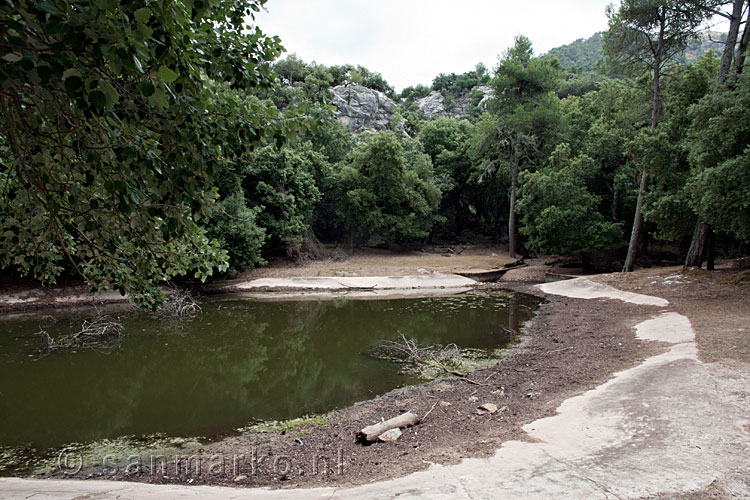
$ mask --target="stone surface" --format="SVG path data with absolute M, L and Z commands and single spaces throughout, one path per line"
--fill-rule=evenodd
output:
M 398 290 L 442 288 L 470 287 L 478 283 L 474 280 L 456 275 L 434 273 L 429 275 L 408 276 L 358 277 L 318 277 L 296 278 L 262 278 L 236 284 L 234 288 L 244 291 L 263 290 L 330 290 Z
M 350 83 L 331 88 L 332 96 L 332 104 L 337 107 L 336 117 L 339 122 L 352 133 L 357 133 L 365 131 L 375 131 L 390 130 L 402 127 L 403 122 L 394 125 L 393 121 L 398 105 L 382 92 L 359 85 Z M 416 100 L 415 104 L 424 114 L 426 118 L 449 116 L 460 118 L 468 116 L 471 107 L 474 101 L 471 92 L 464 96 L 454 99 L 450 107 L 446 106 L 445 100 L 440 92 L 432 91 L 429 95 Z M 484 96 L 478 104 L 479 109 L 486 109 L 487 102 L 492 96 L 492 89 L 488 86 L 479 86 L 474 89 L 481 91 Z
M 392 128 L 392 119 L 397 107 L 395 103 L 382 92 L 355 84 L 338 85 L 331 89 L 333 96 L 332 102 L 337 108 L 336 117 L 339 122 L 351 132 L 374 131 L 388 130 Z
M 432 91 L 429 95 L 416 100 L 415 103 L 418 108 L 428 119 L 436 116 L 446 116 L 447 114 L 444 104 L 444 99 L 440 92 L 436 91 Z
M 573 298 L 591 299 L 602 298 L 615 299 L 630 303 L 641 305 L 650 305 L 662 307 L 668 306 L 669 302 L 662 298 L 644 295 L 630 292 L 622 291 L 608 285 L 594 282 L 586 278 L 575 278 L 577 279 L 566 280 L 543 284 L 538 286 L 543 292 L 555 295 L 561 295 Z
M 452 106 L 446 106 L 445 99 L 439 91 L 432 91 L 430 94 L 415 101 L 416 105 L 428 119 L 441 116 L 451 116 L 457 118 L 461 118 L 467 116 L 474 100 L 470 93 L 454 100 Z M 486 109 L 487 102 L 492 96 L 492 89 L 488 86 L 479 86 L 474 89 L 482 92 L 484 96 L 477 106 L 481 109 Z
M 402 436 L 402 432 L 399 428 L 395 428 L 387 431 L 378 436 L 378 440 L 382 442 L 394 442 L 398 440 Z
M 478 411 L 483 414 L 493 414 L 498 412 L 498 406 L 492 403 L 486 403 L 478 407 Z
M 684 316 L 674 312 L 668 312 L 650 320 L 640 323 L 636 328 L 636 336 L 641 339 L 674 343 L 689 342 L 694 340 L 695 336 L 689 320 Z

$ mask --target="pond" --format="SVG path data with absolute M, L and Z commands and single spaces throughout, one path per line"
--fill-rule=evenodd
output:
M 416 376 L 403 373 L 398 364 L 369 357 L 367 351 L 384 339 L 414 338 L 424 345 L 454 343 L 491 352 L 512 342 L 522 323 L 532 317 L 540 301 L 533 297 L 500 291 L 473 291 L 457 295 L 379 300 L 327 300 L 253 301 L 231 296 L 203 301 L 201 314 L 190 320 L 161 320 L 145 313 L 111 310 L 107 314 L 119 317 L 127 333 L 120 345 L 105 351 L 94 350 L 41 352 L 40 314 L 0 317 L 0 447 L 24 446 L 39 449 L 128 435 L 217 436 L 257 420 L 285 419 L 330 411 L 420 381 Z M 74 331 L 92 311 L 74 313 L 55 312 L 55 323 L 45 329 L 53 336 Z

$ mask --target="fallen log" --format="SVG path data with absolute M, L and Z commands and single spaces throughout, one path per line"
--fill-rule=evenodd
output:
M 511 269 L 521 267 L 526 267 L 527 265 L 524 260 L 523 258 L 517 260 L 510 263 L 507 263 L 503 265 L 503 269 Z
M 391 429 L 410 427 L 419 423 L 420 419 L 417 415 L 411 412 L 407 412 L 403 414 L 380 423 L 368 426 L 358 431 L 356 435 L 357 441 L 370 443 L 377 441 L 382 434 Z

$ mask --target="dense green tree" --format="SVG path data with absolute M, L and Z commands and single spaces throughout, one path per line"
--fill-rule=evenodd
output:
M 320 192 L 315 182 L 316 172 L 327 168 L 327 161 L 320 152 L 314 151 L 310 142 L 304 142 L 279 148 L 274 145 L 268 145 L 255 151 L 250 162 L 242 166 L 240 183 L 248 208 L 257 210 L 256 223 L 267 232 L 267 251 L 289 250 L 302 241 L 303 234 L 309 229 L 314 209 L 320 197 Z
M 399 95 L 399 98 L 406 101 L 412 101 L 429 95 L 431 91 L 430 87 L 424 85 L 418 84 L 420 85 L 405 87 Z
M 732 88 L 736 80 L 736 76 L 741 72 L 742 56 L 745 52 L 742 48 L 742 42 L 739 43 L 738 52 L 735 54 L 742 19 L 742 15 L 746 0 L 734 0 L 730 2 L 719 0 L 697 0 L 697 5 L 713 14 L 725 17 L 729 22 L 729 30 L 725 38 L 720 64 L 716 73 L 715 92 L 722 92 L 727 87 Z M 712 250 L 708 240 L 712 239 L 713 230 L 703 217 L 698 217 L 693 233 L 693 237 L 685 261 L 685 267 L 696 266 L 700 267 L 708 251 Z M 718 5 L 730 3 L 732 8 L 727 12 L 717 9 Z M 708 269 L 713 269 L 713 258 L 709 258 Z M 730 75 L 730 71 L 733 61 L 735 62 L 735 72 Z M 745 30 L 747 34 L 748 29 L 746 24 Z M 748 15 L 750 20 L 750 8 Z M 710 252 L 712 257 L 714 252 Z
M 603 47 L 603 32 L 598 32 L 586 39 L 580 38 L 571 43 L 550 50 L 549 54 L 554 55 L 563 67 L 575 73 L 595 73 L 597 68 L 604 56 Z
M 491 227 L 495 237 L 501 237 L 507 235 L 508 221 L 510 174 L 507 163 L 507 145 L 504 127 L 499 117 L 491 113 L 484 113 L 476 122 L 469 146 L 469 155 L 472 162 L 472 169 L 469 182 L 473 195 L 470 200 L 469 209 L 484 227 Z
M 712 52 L 710 52 L 693 65 L 676 68 L 664 91 L 668 97 L 665 107 L 665 120 L 660 127 L 658 133 L 651 133 L 644 143 L 633 153 L 647 158 L 652 179 L 650 189 L 646 196 L 644 206 L 644 220 L 655 225 L 656 237 L 669 241 L 683 242 L 693 231 L 696 216 L 689 203 L 689 197 L 684 188 L 691 175 L 691 170 L 688 162 L 687 133 L 692 124 L 691 107 L 712 90 L 719 65 L 719 58 Z
M 583 75 L 570 74 L 557 90 L 558 97 L 563 98 L 571 96 L 582 96 L 599 88 L 604 79 L 602 75 L 588 73 Z
M 292 86 L 299 81 L 304 81 L 306 76 L 309 74 L 309 69 L 307 64 L 295 54 L 291 54 L 273 64 L 273 71 L 282 79 L 282 83 Z
M 686 187 L 690 197 L 690 203 L 699 215 L 718 230 L 745 241 L 750 241 L 750 184 L 747 180 L 750 175 L 750 121 L 747 117 L 750 106 L 750 76 L 744 71 L 734 89 L 709 94 L 691 109 L 693 120 L 688 137 L 689 158 L 693 169 L 693 174 Z
M 356 71 L 362 78 L 360 83 L 365 87 L 381 91 L 391 98 L 395 97 L 395 90 L 384 78 L 380 73 L 371 71 L 363 66 L 357 66 Z
M 79 2 L 8 0 L 0 2 L 0 110 L 0 142 L 7 144 L 10 155 L 2 157 L 0 208 L 0 265 L 32 274 L 47 284 L 55 281 L 67 260 L 94 290 L 112 287 L 128 294 L 141 305 L 155 306 L 163 297 L 156 283 L 193 270 L 201 279 L 227 266 L 227 256 L 198 224 L 211 214 L 216 198 L 211 179 L 224 163 L 241 160 L 264 136 L 273 135 L 279 112 L 257 103 L 245 102 L 238 92 L 270 86 L 274 80 L 268 63 L 281 51 L 279 41 L 246 24 L 266 0 L 242 0 L 213 2 L 157 1 L 124 2 L 83 0 Z
M 470 182 L 470 178 L 472 171 L 472 162 L 469 150 L 474 130 L 473 125 L 467 120 L 460 120 L 450 117 L 443 117 L 425 122 L 419 133 L 419 139 L 424 147 L 426 153 L 430 156 L 435 172 L 436 183 L 442 192 L 442 198 L 440 214 L 447 218 L 448 229 L 452 234 L 459 235 L 467 224 L 472 212 L 471 206 L 473 191 L 473 187 Z
M 536 252 L 563 254 L 580 254 L 615 248 L 621 245 L 622 224 L 609 221 L 598 211 L 599 201 L 588 189 L 587 184 L 593 181 L 596 174 L 596 163 L 586 155 L 572 157 L 570 146 L 564 142 L 556 148 L 545 167 L 535 172 L 522 172 L 518 211 L 524 220 L 519 232 L 528 237 L 527 247 Z
M 445 98 L 450 100 L 467 95 L 476 87 L 480 85 L 486 85 L 491 78 L 485 65 L 480 62 L 475 66 L 474 70 L 461 74 L 452 73 L 448 74 L 440 73 L 432 82 L 431 90 L 441 92 Z
M 599 212 L 612 221 L 632 221 L 632 212 L 638 193 L 633 187 L 638 174 L 628 147 L 636 132 L 648 124 L 649 117 L 648 100 L 648 90 L 642 82 L 625 82 L 606 78 L 601 82 L 599 90 L 588 93 L 580 97 L 568 97 L 562 101 L 563 118 L 567 126 L 563 140 L 570 144 L 572 150 L 579 154 L 585 154 L 593 160 L 596 167 L 593 178 L 588 184 L 589 191 L 600 200 Z
M 350 161 L 343 165 L 339 174 L 341 198 L 339 203 L 338 216 L 341 223 L 352 236 L 358 238 L 379 237 L 388 242 L 403 244 L 410 240 L 424 239 L 428 236 L 434 224 L 442 219 L 437 214 L 441 193 L 435 182 L 433 168 L 429 156 L 425 154 L 418 142 L 397 136 L 392 132 L 380 132 L 366 137 L 352 154 Z
M 230 276 L 266 263 L 261 254 L 266 238 L 266 231 L 258 222 L 258 216 L 261 211 L 261 207 L 249 208 L 242 191 L 238 191 L 224 198 L 220 201 L 218 209 L 214 211 L 208 221 L 207 230 L 209 237 L 216 239 L 227 252 L 229 259 L 227 272 Z
M 656 129 L 661 121 L 662 113 L 662 105 L 661 78 L 664 71 L 685 48 L 689 40 L 696 37 L 700 26 L 706 17 L 706 12 L 691 2 L 675 0 L 621 0 L 619 8 L 608 7 L 609 29 L 605 34 L 605 53 L 611 66 L 623 69 L 626 73 L 637 74 L 648 71 L 652 78 L 651 128 Z M 642 166 L 639 194 L 636 206 L 633 226 L 627 256 L 623 270 L 632 271 L 635 265 L 641 231 L 643 200 L 648 187 L 649 171 Z
M 509 253 L 514 258 L 517 250 L 516 206 L 519 170 L 523 161 L 547 150 L 555 141 L 550 140 L 553 130 L 557 128 L 560 116 L 559 103 L 554 93 L 559 83 L 562 73 L 556 59 L 534 57 L 531 41 L 523 35 L 516 37 L 514 46 L 509 49 L 501 59 L 492 82 L 495 97 L 490 103 L 490 110 L 499 117 L 495 122 L 496 126 L 489 129 L 484 141 L 479 141 L 478 150 L 490 150 L 490 143 L 500 140 L 504 145 L 502 156 L 493 158 L 485 156 L 484 168 L 490 175 L 499 168 L 508 169 L 510 173 L 510 202 L 508 222 Z

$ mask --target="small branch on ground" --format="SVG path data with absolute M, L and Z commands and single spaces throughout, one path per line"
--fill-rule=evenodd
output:
M 438 400 L 437 400 L 428 411 L 427 411 L 422 419 L 422 421 L 425 421 L 430 414 L 435 408 L 440 401 Z

